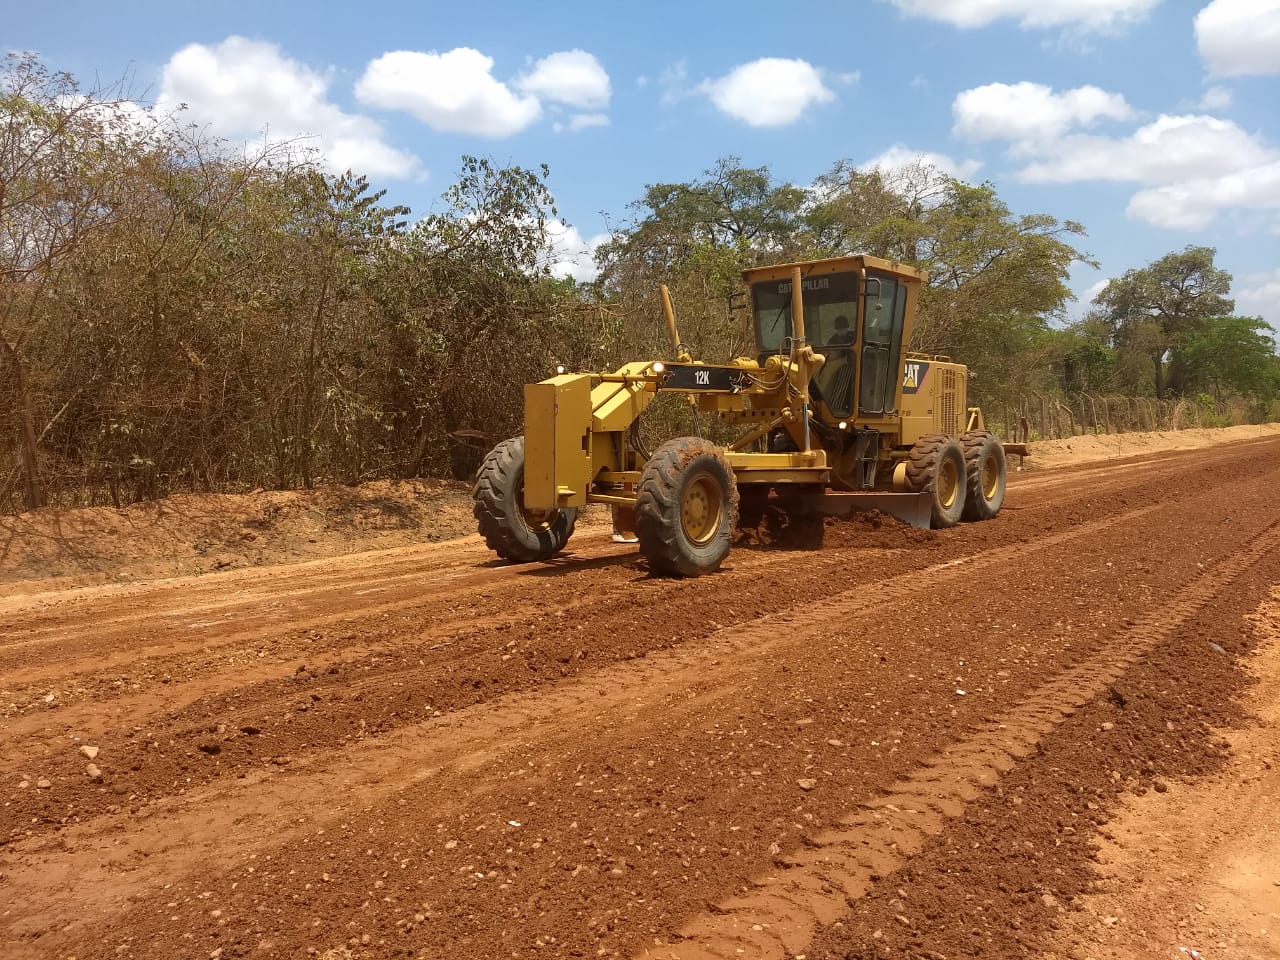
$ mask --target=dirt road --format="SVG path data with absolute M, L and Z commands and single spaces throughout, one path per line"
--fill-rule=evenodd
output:
M 1221 770 L 1228 750 L 1218 729 L 1242 723 L 1234 698 L 1250 681 L 1239 663 L 1258 643 L 1256 612 L 1280 580 L 1280 440 L 1267 440 L 1016 477 L 997 521 L 931 533 L 860 521 L 827 526 L 823 549 L 740 545 L 719 575 L 684 582 L 651 579 L 633 550 L 589 529 L 553 564 L 498 565 L 475 539 L 147 584 L 93 587 L 0 600 L 0 957 L 797 957 L 1023 957 L 1059 948 L 1097 876 L 1091 856 L 1123 798 Z

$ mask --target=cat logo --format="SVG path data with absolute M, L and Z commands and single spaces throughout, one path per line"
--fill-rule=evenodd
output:
M 903 394 L 914 394 L 918 392 L 927 374 L 930 364 L 926 362 L 913 362 L 904 363 Z

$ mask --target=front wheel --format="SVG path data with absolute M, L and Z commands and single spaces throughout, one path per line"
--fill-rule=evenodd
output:
M 909 451 L 906 467 L 906 478 L 912 491 L 931 493 L 931 527 L 936 529 L 953 527 L 961 520 L 966 504 L 966 468 L 963 450 L 958 440 L 942 433 L 922 436 Z
M 1006 463 L 1003 447 L 998 437 L 988 431 L 969 431 L 961 437 L 966 465 L 967 488 L 963 518 L 967 521 L 991 520 L 998 514 L 1005 496 L 1007 476 Z
M 547 559 L 562 550 L 574 530 L 578 510 L 570 508 L 541 512 L 527 510 L 524 505 L 525 439 L 521 436 L 502 441 L 486 456 L 477 473 L 473 491 L 473 511 L 480 532 L 489 547 L 502 558 L 518 562 L 529 562 Z
M 636 531 L 641 549 L 653 573 L 692 577 L 717 570 L 730 549 L 731 534 L 737 520 L 738 492 L 733 471 L 720 447 L 699 438 L 687 437 L 664 442 L 654 453 L 641 472 L 636 504 Z

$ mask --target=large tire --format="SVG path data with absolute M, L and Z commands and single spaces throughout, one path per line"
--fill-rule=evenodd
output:
M 943 434 L 922 436 L 909 451 L 906 467 L 906 477 L 909 487 L 916 492 L 928 492 L 932 494 L 931 515 L 931 527 L 937 529 L 953 527 L 962 519 L 966 500 L 966 470 L 963 450 L 958 440 Z
M 737 521 L 738 495 L 735 476 L 721 448 L 703 439 L 687 437 L 668 441 L 656 450 L 641 472 L 636 503 L 636 532 L 642 554 L 647 558 L 651 573 L 694 577 L 717 570 L 730 549 L 731 535 Z
M 576 523 L 577 509 L 560 509 L 544 515 L 526 510 L 523 503 L 525 450 L 524 436 L 504 440 L 486 456 L 477 473 L 473 490 L 474 512 L 479 531 L 490 548 L 502 558 L 517 562 L 529 562 L 547 559 L 562 550 L 572 534 Z
M 988 431 L 971 431 L 964 434 L 961 438 L 966 466 L 966 496 L 963 519 L 967 521 L 983 521 L 993 519 L 998 513 L 1005 497 L 1007 478 L 1006 462 L 1002 444 L 996 436 Z

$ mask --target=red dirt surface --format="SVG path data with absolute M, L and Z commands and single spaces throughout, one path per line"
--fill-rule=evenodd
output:
M 499 564 L 473 539 L 137 584 L 111 584 L 0 597 L 0 956 L 9 957 L 745 957 L 1035 957 L 1071 949 L 1103 883 L 1095 850 L 1135 795 L 1224 773 L 1232 759 L 1222 729 L 1243 724 L 1248 708 L 1235 698 L 1252 680 L 1241 661 L 1260 645 L 1256 613 L 1280 580 L 1280 440 L 1267 439 L 1145 459 L 1016 475 L 997 520 L 928 534 L 874 518 L 825 525 L 821 550 L 785 548 L 786 538 L 741 539 L 718 574 L 687 582 L 651 578 L 633 546 L 610 544 L 605 526 L 580 530 L 563 557 L 542 565 Z

